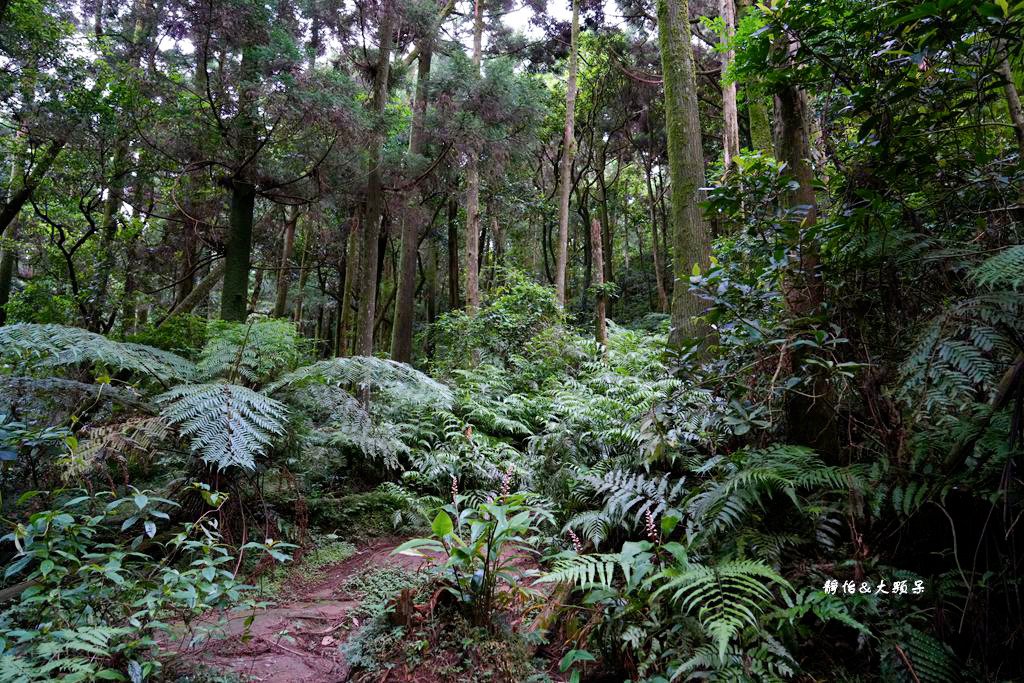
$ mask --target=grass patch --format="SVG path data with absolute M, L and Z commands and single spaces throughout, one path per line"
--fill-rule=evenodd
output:
M 303 555 L 299 562 L 286 565 L 276 565 L 271 572 L 266 573 L 257 579 L 256 586 L 264 597 L 273 597 L 280 593 L 282 587 L 291 580 L 304 583 L 315 583 L 327 577 L 327 568 L 345 561 L 354 555 L 356 551 L 355 545 L 346 541 L 342 541 L 331 535 L 315 540 L 313 548 Z

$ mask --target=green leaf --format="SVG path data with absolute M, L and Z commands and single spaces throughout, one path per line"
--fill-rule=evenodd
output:
M 441 510 L 435 518 L 432 524 L 432 530 L 435 535 L 442 538 L 448 536 L 453 532 L 454 528 L 452 520 L 446 512 Z
M 419 539 L 412 539 L 396 547 L 391 553 L 392 555 L 399 554 L 418 556 L 423 556 L 423 554 L 417 551 L 418 548 L 425 548 L 436 551 L 443 551 L 442 545 L 437 541 L 433 539 L 417 538 Z
M 149 501 L 149 497 L 143 494 L 138 494 L 134 496 L 134 501 L 139 510 L 143 510 L 148 503 Z
M 578 662 L 591 662 L 596 661 L 596 658 L 586 650 L 572 649 L 567 652 L 563 657 L 560 663 L 560 671 L 564 673 L 572 666 Z
M 40 565 L 39 569 L 42 575 L 45 577 L 53 571 L 55 565 L 52 560 L 46 559 Z
M 29 563 L 32 558 L 32 555 L 26 555 L 9 565 L 4 572 L 4 577 L 5 579 L 19 572 Z

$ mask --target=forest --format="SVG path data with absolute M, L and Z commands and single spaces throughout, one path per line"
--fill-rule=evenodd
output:
M 1024 549 L 1016 545 L 1024 504 L 1024 82 L 1023 0 L 0 0 L 0 683 L 88 681 L 446 683 L 1024 681 Z

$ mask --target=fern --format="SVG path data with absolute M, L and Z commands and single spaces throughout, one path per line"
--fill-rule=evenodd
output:
M 238 377 L 255 386 L 273 380 L 283 372 L 295 368 L 302 356 L 302 341 L 294 324 L 281 320 L 264 320 L 245 323 L 215 321 L 210 323 L 209 339 L 201 353 L 197 367 L 205 378 L 223 378 L 233 382 Z
M 672 601 L 680 604 L 685 612 L 695 613 L 709 638 L 717 645 L 719 658 L 723 658 L 730 643 L 744 627 L 757 627 L 757 617 L 774 599 L 770 585 L 774 584 L 785 589 L 792 589 L 787 582 L 764 563 L 748 560 L 735 560 L 712 566 L 690 564 L 668 568 L 654 578 L 666 581 L 656 589 L 655 594 L 670 593 Z
M 255 468 L 255 459 L 264 454 L 276 436 L 284 435 L 288 411 L 282 403 L 242 386 L 216 383 L 178 386 L 156 398 L 162 407 L 161 416 L 170 423 L 179 426 L 182 435 L 190 439 L 191 451 L 221 469 L 235 465 L 250 469 Z
M 624 578 L 628 578 L 628 564 L 623 563 L 619 553 L 607 554 L 586 554 L 582 555 L 573 553 L 567 557 L 563 557 L 556 560 L 551 570 L 539 578 L 537 582 L 569 583 L 581 588 L 595 587 L 612 587 L 616 575 L 616 567 L 620 567 Z
M 192 380 L 198 375 L 198 370 L 191 362 L 172 353 L 140 344 L 117 342 L 83 329 L 51 324 L 19 324 L 0 327 L 0 356 L 6 362 L 20 367 L 48 369 L 80 365 L 84 363 L 98 364 L 111 371 L 128 371 L 153 378 L 162 383 Z
M 1014 245 L 1004 249 L 997 254 L 989 258 L 971 270 L 971 277 L 979 287 L 1001 286 L 1017 290 L 1024 284 L 1024 245 Z
M 72 477 L 86 475 L 101 463 L 117 462 L 123 468 L 132 456 L 139 455 L 146 456 L 154 452 L 160 444 L 167 439 L 170 431 L 168 423 L 162 417 L 135 417 L 116 424 L 89 428 L 86 433 L 86 437 L 74 451 L 66 476 Z
M 452 392 L 448 387 L 406 364 L 386 359 L 363 356 L 336 358 L 320 361 L 291 372 L 266 387 L 266 393 L 273 394 L 287 387 L 297 388 L 312 383 L 323 383 L 327 382 L 344 385 L 354 385 L 381 391 L 392 400 L 417 405 L 428 405 L 443 409 L 450 409 L 453 399 Z

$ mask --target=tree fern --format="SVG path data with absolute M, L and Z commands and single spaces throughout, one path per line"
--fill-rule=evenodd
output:
M 451 389 L 408 365 L 391 360 L 365 356 L 355 356 L 320 361 L 291 372 L 266 387 L 267 394 L 273 394 L 287 387 L 299 387 L 309 383 L 326 382 L 370 388 L 384 393 L 390 400 L 420 405 L 428 405 L 443 409 L 449 409 L 453 400 Z
M 80 365 L 84 363 L 99 364 L 111 371 L 128 371 L 153 378 L 161 382 L 186 381 L 196 377 L 199 371 L 191 362 L 172 353 L 140 344 L 118 342 L 83 329 L 50 324 L 19 324 L 0 327 L 0 353 L 5 362 L 28 368 L 53 368 Z
M 283 320 L 262 320 L 243 323 L 216 321 L 210 323 L 209 340 L 201 352 L 198 367 L 203 376 L 209 378 L 221 377 L 233 381 L 242 380 L 254 386 L 263 384 L 276 378 L 282 373 L 295 367 L 302 358 L 302 340 L 294 324 Z
M 179 426 L 182 435 L 189 439 L 192 452 L 220 468 L 236 465 L 251 469 L 255 468 L 255 460 L 266 451 L 275 437 L 284 434 L 288 412 L 284 404 L 240 385 L 214 383 L 178 386 L 156 398 L 162 407 L 162 415 L 168 422 Z

